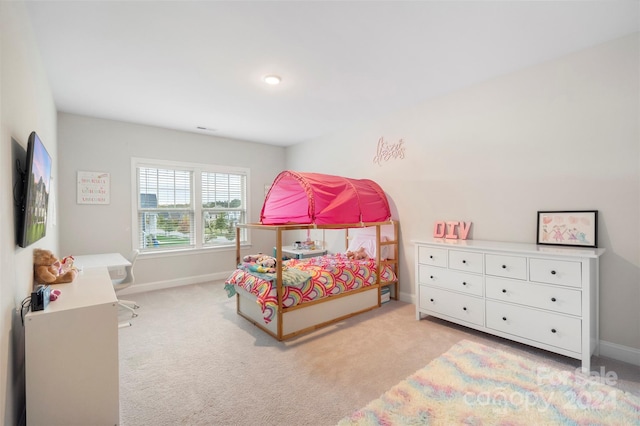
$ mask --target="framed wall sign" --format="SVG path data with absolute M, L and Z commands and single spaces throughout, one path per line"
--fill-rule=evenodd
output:
M 110 173 L 99 172 L 77 171 L 77 204 L 110 204 Z
M 597 247 L 597 211 L 538 211 L 537 216 L 537 244 L 568 246 Z

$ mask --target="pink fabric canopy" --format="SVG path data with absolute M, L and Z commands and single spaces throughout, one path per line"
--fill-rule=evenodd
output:
M 378 184 L 368 179 L 353 179 L 337 176 L 314 173 L 303 173 L 292 171 L 283 171 L 275 179 L 266 197 L 261 213 L 261 223 L 267 225 L 290 224 L 333 224 L 386 221 L 391 217 L 388 201 L 385 194 Z

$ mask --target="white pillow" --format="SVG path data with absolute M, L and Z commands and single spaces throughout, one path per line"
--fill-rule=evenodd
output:
M 351 237 L 348 248 L 348 251 L 356 252 L 359 248 L 363 247 L 368 257 L 374 259 L 376 258 L 376 235 L 356 234 Z M 381 252 L 381 259 L 387 259 L 389 246 L 383 246 Z M 380 241 L 387 241 L 387 237 L 382 236 Z

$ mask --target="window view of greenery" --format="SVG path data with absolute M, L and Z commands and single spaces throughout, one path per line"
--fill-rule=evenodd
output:
M 140 233 L 140 248 L 145 250 L 186 248 L 200 246 L 219 246 L 230 245 L 235 242 L 237 224 L 245 221 L 246 203 L 246 176 L 242 174 L 216 173 L 196 170 L 176 170 L 145 167 L 138 167 L 138 189 L 139 193 L 138 226 Z M 201 184 L 199 194 L 194 191 L 193 179 L 199 179 Z M 201 214 L 196 220 L 196 210 L 193 206 L 200 206 Z M 200 230 L 200 242 L 196 238 L 196 229 Z M 243 233 L 240 239 L 245 240 L 247 234 Z
M 179 248 L 189 247 L 195 245 L 193 229 L 193 221 L 194 217 L 192 197 L 193 179 L 193 172 L 189 170 L 177 170 L 142 167 L 138 169 L 138 177 L 140 198 L 139 219 L 142 240 L 141 245 L 143 249 L 156 248 Z
M 236 236 L 236 225 L 244 220 L 246 179 L 244 175 L 236 174 L 202 172 L 201 177 L 203 221 L 203 244 L 208 245 L 226 245 L 235 240 Z
M 231 241 L 235 241 L 236 235 L 235 224 L 242 222 L 241 218 L 241 214 L 234 212 L 227 212 L 217 213 L 206 211 L 203 213 L 204 233 L 204 244 L 215 244 L 218 242 L 227 243 Z
M 141 213 L 141 222 L 143 226 L 144 243 L 143 248 L 176 246 L 187 247 L 192 246 L 193 234 L 192 228 L 193 216 L 193 212 L 164 212 L 160 211 L 148 212 Z

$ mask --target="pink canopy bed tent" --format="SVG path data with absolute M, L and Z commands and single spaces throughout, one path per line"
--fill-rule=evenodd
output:
M 280 173 L 275 179 L 266 197 L 261 213 L 260 222 L 265 225 L 298 224 L 313 224 L 317 225 L 357 223 L 364 222 L 383 222 L 391 218 L 389 205 L 385 194 L 378 184 L 368 179 L 354 179 L 338 176 L 315 173 L 304 173 L 286 170 Z
M 224 283 L 230 297 L 237 294 L 237 313 L 280 341 L 329 325 L 355 315 L 381 306 L 381 292 L 389 287 L 394 289 L 392 299 L 398 299 L 398 222 L 392 220 L 387 196 L 378 184 L 369 179 L 356 179 L 316 173 L 305 173 L 287 170 L 277 176 L 267 194 L 261 211 L 260 222 L 237 225 L 236 246 L 236 263 L 238 267 Z M 312 229 L 345 229 L 345 248 L 351 250 L 356 245 L 369 248 L 367 259 L 351 260 L 343 252 L 305 259 L 293 259 L 286 261 L 282 256 L 288 232 Z M 255 274 L 241 254 L 240 235 L 241 229 L 274 232 L 273 251 L 279 265 L 272 274 Z M 293 283 L 291 275 L 302 276 L 303 281 Z M 390 236 L 383 236 L 383 230 L 391 232 Z M 359 227 L 358 235 L 350 236 L 349 229 L 354 234 Z M 270 253 L 272 247 L 268 247 L 263 253 Z

